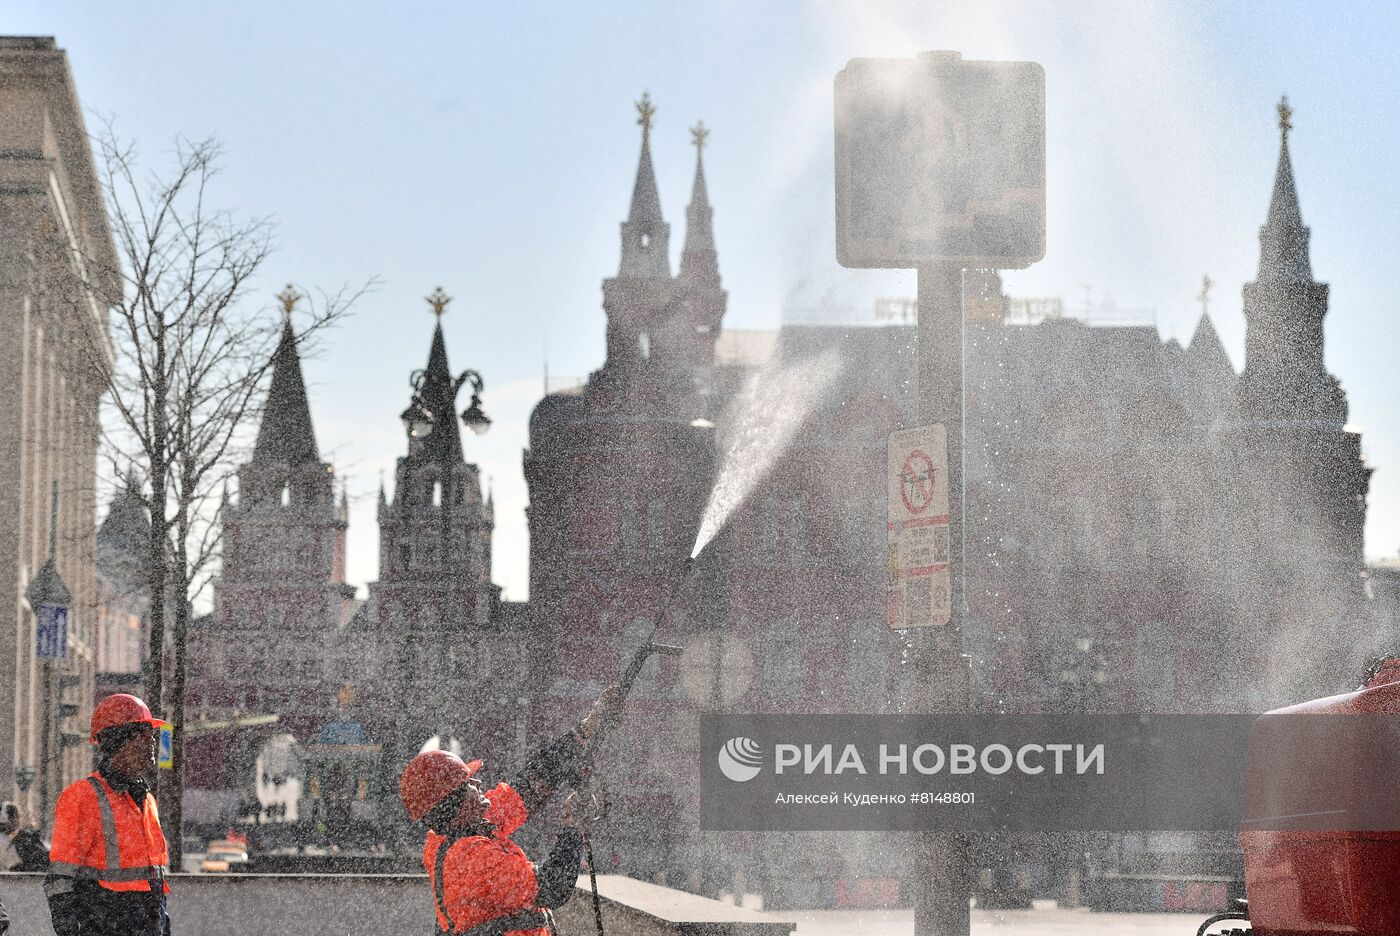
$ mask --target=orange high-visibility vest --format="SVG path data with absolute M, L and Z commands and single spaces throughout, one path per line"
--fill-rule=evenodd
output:
M 115 891 L 150 891 L 152 882 L 157 882 L 168 893 L 168 848 L 160 823 L 155 797 L 148 793 L 139 807 L 130 793 L 114 791 L 97 771 L 90 776 L 67 787 L 60 796 L 57 804 L 50 857 L 50 874 L 97 881 L 101 887 Z
M 486 794 L 491 804 L 483 818 L 494 826 L 493 834 L 451 839 L 430 830 L 425 843 L 424 864 L 436 899 L 438 931 L 462 933 L 493 920 L 532 909 L 537 892 L 535 868 L 521 848 L 507 837 L 527 821 L 527 810 L 519 793 L 506 783 L 500 783 Z M 531 927 L 506 931 L 508 935 L 549 936 L 549 929 Z

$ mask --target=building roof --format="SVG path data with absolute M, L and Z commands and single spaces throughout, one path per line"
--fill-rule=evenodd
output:
M 440 320 L 435 326 L 421 392 L 424 404 L 434 418 L 432 431 L 416 445 L 410 446 L 409 463 L 435 462 L 446 466 L 465 462 L 456 408 L 456 389 L 446 353 L 444 336 Z
M 1064 407 L 1079 408 L 1103 426 L 1100 442 L 1112 446 L 1144 405 L 1159 410 L 1164 403 L 1188 422 L 1202 427 L 1212 425 L 1229 407 L 1234 374 L 1221 348 L 1223 373 L 1214 373 L 1222 386 L 1203 388 L 1199 361 L 1174 342 L 1164 342 L 1154 326 L 1095 326 L 1069 320 L 1052 320 L 1031 326 L 968 322 L 965 332 L 966 354 L 965 392 L 968 432 L 992 440 L 1017 438 L 1042 424 L 1044 414 Z M 918 419 L 917 374 L 917 328 L 911 324 L 870 327 L 803 325 L 786 327 L 774 336 L 776 358 L 787 362 L 809 358 L 830 347 L 840 350 L 843 368 L 836 387 L 819 406 L 840 405 L 859 394 L 883 399 L 896 409 L 903 424 L 914 425 Z M 734 371 L 763 365 L 736 353 L 728 358 Z M 739 345 L 758 343 L 751 333 Z M 1203 344 L 1196 353 L 1205 357 L 1208 348 Z
M 254 448 L 253 462 L 260 464 L 280 463 L 293 466 L 320 461 L 296 341 L 289 317 L 285 321 L 280 341 L 273 360 L 273 378 Z
M 126 474 L 111 502 L 106 515 L 97 530 L 98 562 L 102 563 L 104 558 L 122 557 L 142 565 L 150 544 L 151 526 L 147 504 L 141 489 L 141 482 L 133 469 Z
M 712 221 L 713 210 L 709 203 L 703 163 L 703 140 L 706 133 L 702 125 L 691 132 L 697 134 L 696 145 L 697 151 L 696 166 L 690 202 L 686 209 L 687 221 L 686 235 L 680 263 L 680 278 L 690 281 L 719 282 L 719 273 Z
M 670 279 L 668 246 L 669 228 L 663 218 L 649 143 L 650 122 L 655 111 L 645 93 L 636 106 L 641 116 L 638 122 L 643 127 L 640 156 L 628 216 L 622 227 L 622 244 L 618 278 L 627 279 Z
M 1281 138 L 1277 168 L 1266 222 L 1260 232 L 1261 250 L 1258 281 L 1266 283 L 1287 283 L 1312 282 L 1309 249 L 1309 229 L 1303 224 L 1288 146 L 1289 115 L 1285 98 L 1280 106 Z
M 652 158 L 649 147 L 649 136 L 644 133 L 627 221 L 636 224 L 664 223 Z

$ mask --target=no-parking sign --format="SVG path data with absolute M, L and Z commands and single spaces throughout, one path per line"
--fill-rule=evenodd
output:
M 948 625 L 950 619 L 951 589 L 947 432 L 942 423 L 893 432 L 888 441 L 888 624 L 893 629 Z

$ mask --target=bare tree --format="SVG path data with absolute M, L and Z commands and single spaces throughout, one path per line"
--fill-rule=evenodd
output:
M 169 174 L 142 173 L 133 146 L 118 139 L 110 124 L 95 139 L 124 292 L 112 305 L 113 354 L 105 395 L 104 442 L 109 460 L 138 467 L 147 478 L 151 530 L 145 564 L 150 602 L 149 662 L 146 693 L 151 704 L 171 713 L 175 764 L 165 804 L 173 863 L 178 869 L 181 855 L 186 647 L 191 607 L 209 584 L 219 552 L 223 490 L 246 446 L 263 397 L 281 322 L 247 299 L 248 286 L 271 252 L 272 223 L 266 218 L 243 218 L 208 201 L 221 153 L 214 141 L 177 141 Z M 357 290 L 323 294 L 302 315 L 300 341 L 340 319 L 373 282 Z M 174 652 L 168 692 L 166 646 Z

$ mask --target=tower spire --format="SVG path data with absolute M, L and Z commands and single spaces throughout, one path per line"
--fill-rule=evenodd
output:
M 1261 252 L 1258 281 L 1278 283 L 1312 282 L 1309 249 L 1309 229 L 1303 224 L 1288 146 L 1288 137 L 1292 128 L 1293 111 L 1284 95 L 1277 106 L 1280 135 L 1280 149 L 1273 190 L 1266 221 L 1260 232 Z
M 693 144 L 696 148 L 696 167 L 690 203 L 687 207 L 687 229 L 680 267 L 680 276 L 686 280 L 718 283 L 719 273 L 712 224 L 713 210 L 709 203 L 703 163 L 703 151 L 710 132 L 701 120 L 690 131 Z
M 1324 322 L 1328 306 L 1328 285 L 1314 281 L 1309 258 L 1309 231 L 1302 220 L 1289 151 L 1294 112 L 1284 96 L 1277 106 L 1280 147 L 1277 168 L 1266 220 L 1260 231 L 1261 252 L 1258 277 L 1243 288 L 1246 341 L 1245 365 L 1236 389 L 1241 414 L 1251 420 L 1325 420 L 1341 428 L 1346 422 L 1348 405 L 1338 380 L 1326 369 L 1324 349 Z
M 638 115 L 637 122 L 642 128 L 642 141 L 638 167 L 627 220 L 622 224 L 622 248 L 619 276 L 623 278 L 670 278 L 668 249 L 669 229 L 663 218 L 649 144 L 650 131 L 656 110 L 647 92 L 635 104 Z
M 284 320 L 281 338 L 273 359 L 273 376 L 262 421 L 255 442 L 253 457 L 254 463 L 283 463 L 292 466 L 319 461 L 319 453 L 314 434 L 291 315 L 301 297 L 289 284 L 277 297 L 282 306 Z
M 1210 293 L 1214 283 L 1208 275 L 1203 275 L 1200 291 L 1196 297 L 1201 305 L 1201 315 L 1188 347 L 1188 352 L 1201 370 L 1210 373 L 1233 375 L 1233 370 L 1230 361 L 1217 332 L 1214 328 L 1209 312 Z
M 410 449 L 410 457 L 447 464 L 463 463 L 464 457 L 455 410 L 455 385 L 445 349 L 445 340 L 441 322 L 444 311 L 451 298 L 439 287 L 426 298 L 436 319 L 427 365 L 422 372 L 421 396 L 423 404 L 434 417 L 433 429 L 421 440 L 421 444 Z

